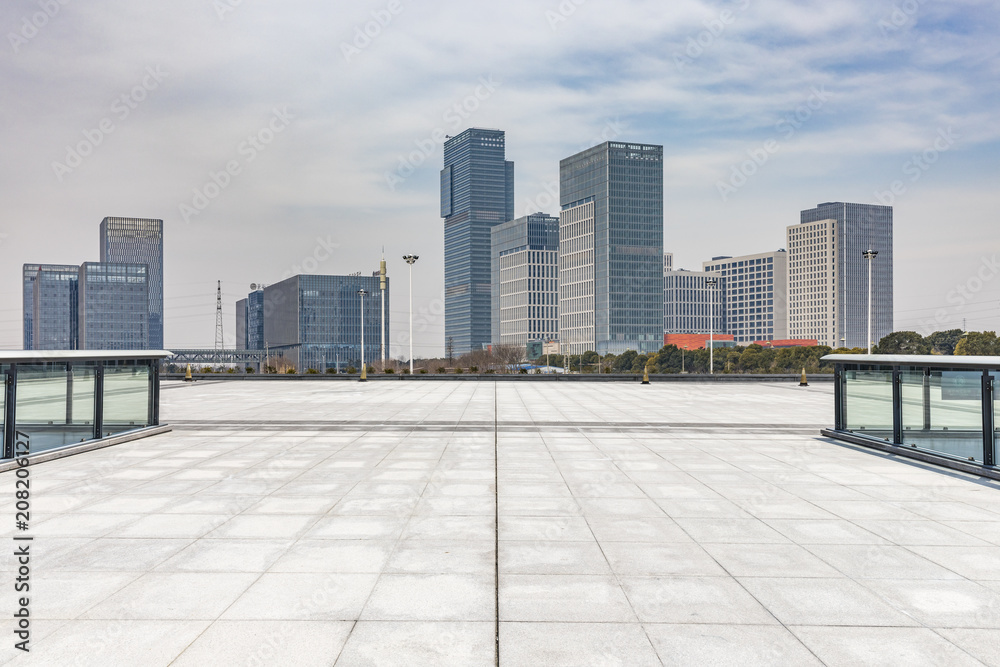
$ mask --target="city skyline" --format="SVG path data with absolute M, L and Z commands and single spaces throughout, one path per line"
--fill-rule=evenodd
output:
M 20 265 L 27 260 L 74 264 L 92 239 L 91 221 L 110 215 L 161 217 L 168 226 L 164 304 L 167 347 L 201 347 L 213 340 L 216 280 L 222 280 L 227 323 L 250 282 L 273 283 L 300 272 L 331 274 L 375 271 L 383 241 L 391 274 L 406 268 L 398 257 L 410 251 L 422 255 L 414 270 L 416 356 L 443 354 L 443 244 L 437 192 L 444 137 L 470 126 L 505 128 L 508 159 L 517 162 L 515 216 L 555 209 L 559 159 L 605 140 L 619 138 L 665 145 L 664 183 L 666 243 L 678 267 L 696 267 L 709 257 L 784 246 L 784 232 L 804 208 L 825 201 L 893 204 L 900 226 L 895 232 L 895 329 L 1000 329 L 1000 271 L 991 249 L 1000 245 L 1000 233 L 993 221 L 1000 123 L 995 116 L 997 7 L 982 2 L 916 3 L 909 14 L 890 1 L 798 4 L 779 2 L 724 5 L 696 2 L 669 8 L 638 2 L 607 8 L 592 3 L 544 6 L 515 3 L 491 18 L 488 36 L 462 28 L 470 18 L 458 18 L 442 4 L 407 5 L 371 39 L 354 41 L 381 7 L 337 9 L 306 1 L 290 9 L 231 3 L 221 14 L 209 3 L 183 2 L 134 14 L 99 3 L 62 5 L 43 27 L 21 34 L 37 5 L 10 5 L 0 9 L 0 24 L 8 38 L 0 76 L 19 101 L 3 108 L 5 218 L 0 234 L 0 348 L 19 348 L 22 340 Z M 401 301 L 393 309 L 393 357 L 405 353 L 406 309 Z M 419 60 L 419 75 L 398 65 Z

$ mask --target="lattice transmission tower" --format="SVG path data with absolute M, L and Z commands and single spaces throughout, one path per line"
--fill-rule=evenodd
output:
M 221 288 L 221 281 L 218 281 L 217 288 L 216 320 L 215 341 L 215 350 L 218 351 L 222 350 L 226 347 L 224 343 L 223 324 L 222 297 Z

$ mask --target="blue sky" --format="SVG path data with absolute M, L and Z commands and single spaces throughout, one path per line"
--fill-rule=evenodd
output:
M 166 342 L 173 347 L 209 346 L 213 340 L 215 280 L 223 280 L 228 338 L 233 339 L 233 304 L 253 282 L 273 283 L 291 272 L 349 273 L 376 269 L 383 244 L 396 282 L 392 337 L 398 351 L 405 347 L 405 252 L 422 256 L 414 270 L 418 355 L 439 354 L 443 347 L 443 239 L 437 191 L 442 136 L 472 126 L 506 129 L 508 158 L 516 162 L 516 211 L 557 211 L 553 196 L 559 159 L 607 138 L 657 143 L 665 146 L 665 242 L 680 267 L 695 268 L 713 255 L 753 253 L 784 246 L 785 226 L 798 222 L 798 212 L 824 201 L 872 202 L 899 180 L 895 206 L 896 329 L 909 329 L 1000 328 L 1000 270 L 991 268 L 1000 249 L 1000 114 L 1000 10 L 994 1 L 967 0 L 790 2 L 785 0 L 508 2 L 502 5 L 404 0 L 346 3 L 312 1 L 194 0 L 160 3 L 16 0 L 0 8 L 1 47 L 0 163 L 0 348 L 20 348 L 20 265 L 25 262 L 79 262 L 98 259 L 98 224 L 105 215 L 162 217 L 166 226 Z M 768 159 L 735 188 L 731 171 L 765 150 Z M 87 156 L 68 155 L 83 143 Z

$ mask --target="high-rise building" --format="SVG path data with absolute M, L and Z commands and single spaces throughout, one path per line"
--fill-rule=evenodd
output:
M 529 340 L 552 340 L 558 336 L 558 265 L 559 219 L 543 213 L 537 213 L 495 226 L 492 230 L 492 291 L 493 343 L 526 346 Z
M 726 279 L 718 272 L 703 272 L 682 270 L 664 272 L 664 334 L 705 334 L 711 332 L 718 334 L 726 334 L 726 310 L 725 305 Z M 708 281 L 714 278 L 717 282 L 712 286 Z
M 440 174 L 441 196 L 441 215 L 444 220 L 445 262 L 445 343 L 454 355 L 460 355 L 489 344 L 491 339 L 491 228 L 514 218 L 514 163 L 505 159 L 505 133 L 500 130 L 470 128 L 444 143 L 444 167 Z
M 379 273 L 370 276 L 297 275 L 264 288 L 259 297 L 248 296 L 247 313 L 252 312 L 250 298 L 259 298 L 263 342 L 269 352 L 270 365 L 276 365 L 276 358 L 283 357 L 287 363 L 301 371 L 312 369 L 322 372 L 339 364 L 341 369 L 360 365 L 361 357 L 362 298 L 357 292 L 363 288 L 367 291 L 364 301 L 364 357 L 367 365 L 373 365 L 379 360 L 380 346 L 381 303 Z M 388 330 L 390 306 L 390 286 L 387 281 L 386 298 L 386 330 Z M 254 342 L 248 325 L 248 346 Z
M 148 269 L 147 264 L 86 262 L 79 267 L 78 280 L 79 286 L 78 309 L 79 335 L 79 350 L 143 350 L 150 349 L 148 321 L 149 313 L 149 290 Z
M 236 306 L 236 318 L 237 346 L 249 350 L 264 350 L 264 291 L 261 287 L 249 293 L 247 298 L 237 301 Z
M 800 212 L 800 224 L 789 226 L 787 232 L 789 271 L 789 333 L 792 338 L 815 338 L 820 344 L 835 347 L 866 347 L 868 320 L 868 262 L 863 255 L 870 248 L 878 253 L 872 261 L 872 345 L 893 331 L 893 208 L 888 206 L 836 202 L 831 202 Z
M 101 239 L 100 258 L 101 263 L 138 264 L 146 264 L 148 268 L 148 301 L 147 318 L 149 329 L 149 349 L 162 349 L 164 345 L 163 326 L 163 221 L 158 219 L 107 217 L 100 224 Z
M 22 268 L 22 303 L 23 325 L 23 350 L 33 350 L 33 298 L 34 282 L 41 264 L 24 264 Z
M 673 270 L 673 253 L 664 253 L 664 261 L 663 266 L 664 272 L 671 271 Z
M 631 349 L 640 352 L 656 352 L 662 347 L 663 335 L 663 146 L 614 142 L 606 142 L 560 161 L 560 171 L 559 330 L 563 353 L 575 354 L 593 350 L 602 355 Z
M 71 265 L 59 265 L 33 264 L 24 266 L 23 272 L 26 280 L 29 267 L 35 268 L 35 276 L 31 283 L 31 300 L 25 314 L 26 330 L 29 326 L 27 312 L 31 313 L 30 321 L 31 333 L 30 345 L 24 348 L 35 350 L 77 350 L 78 338 L 78 320 L 77 315 L 79 267 Z
M 756 342 L 787 339 L 787 252 L 783 249 L 778 251 L 733 257 L 715 257 L 709 262 L 703 262 L 703 270 L 720 273 L 726 280 L 726 314 L 727 332 L 733 335 L 736 343 L 744 345 Z

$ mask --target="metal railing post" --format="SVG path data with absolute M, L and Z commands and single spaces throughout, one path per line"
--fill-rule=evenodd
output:
M 892 372 L 892 399 L 893 421 L 893 440 L 894 444 L 899 445 L 903 444 L 902 405 L 902 374 L 899 367 L 893 367 Z
M 6 375 L 4 385 L 5 398 L 4 409 L 4 426 L 3 459 L 14 459 L 14 449 L 16 425 L 16 388 L 17 364 L 11 364 Z
M 996 466 L 995 460 L 994 421 L 994 380 L 989 370 L 984 370 L 982 381 L 983 442 L 984 448 L 983 461 L 986 466 Z
M 95 361 L 95 367 L 94 406 L 95 410 L 94 421 L 94 439 L 100 439 L 103 435 L 103 413 L 104 391 L 104 361 Z

